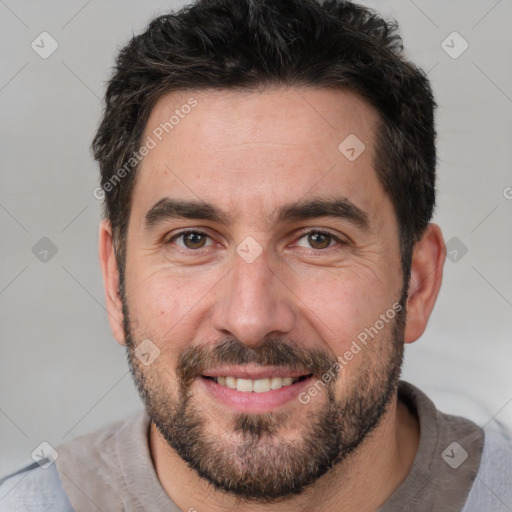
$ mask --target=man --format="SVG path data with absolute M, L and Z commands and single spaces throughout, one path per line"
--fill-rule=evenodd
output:
M 101 186 L 94 193 L 105 198 L 105 219 L 101 222 L 99 250 L 110 322 L 115 339 L 127 348 L 128 362 L 146 409 L 139 414 L 57 447 L 58 458 L 47 469 L 23 467 L 24 478 L 0 503 L 0 510 L 29 510 L 30 506 L 62 511 L 261 511 L 469 511 L 506 510 L 512 507 L 512 449 L 500 438 L 486 434 L 469 420 L 440 413 L 419 389 L 399 380 L 405 343 L 415 342 L 423 333 L 440 289 L 445 255 L 441 228 L 430 222 L 435 204 L 435 156 L 434 101 L 426 75 L 403 58 L 397 28 L 363 7 L 344 2 L 245 0 L 206 0 L 155 20 L 120 52 L 106 95 L 106 109 L 92 148 L 101 168 Z

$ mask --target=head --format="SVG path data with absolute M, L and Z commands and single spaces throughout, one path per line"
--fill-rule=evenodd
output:
M 401 55 L 401 42 L 395 27 L 366 8 L 343 2 L 241 0 L 209 0 L 158 18 L 122 49 L 107 89 L 105 112 L 92 146 L 100 167 L 104 214 L 100 237 L 100 255 L 112 328 L 117 341 L 126 345 L 129 364 L 149 414 L 168 445 L 201 476 L 220 489 L 248 499 L 275 500 L 299 492 L 353 454 L 379 424 L 396 397 L 404 344 L 421 336 L 440 288 L 443 260 L 441 231 L 430 222 L 435 202 L 435 159 L 434 102 L 427 77 Z M 246 371 L 265 386 L 268 372 L 298 379 L 287 391 L 267 390 L 278 401 L 225 397 L 223 377 Z M 136 356 L 141 345 L 157 356 L 149 365 Z

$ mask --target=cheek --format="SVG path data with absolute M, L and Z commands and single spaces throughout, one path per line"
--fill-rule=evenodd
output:
M 369 272 L 355 272 L 347 269 L 343 272 L 339 272 L 335 275 L 327 272 L 320 276 L 317 272 L 314 280 L 306 278 L 296 282 L 294 289 L 298 298 L 297 306 L 301 308 L 300 314 L 309 320 L 314 329 L 328 345 L 337 356 L 342 354 L 348 349 L 359 334 L 379 320 L 381 314 L 385 314 L 393 305 L 395 298 L 391 295 L 388 287 L 376 275 Z
M 202 301 L 207 300 L 208 290 L 211 290 L 215 283 L 214 279 L 205 275 L 197 277 L 169 275 L 169 271 L 160 269 L 142 276 L 138 283 L 134 283 L 129 299 L 131 320 L 133 320 L 133 329 L 139 337 L 147 337 L 157 344 L 162 351 L 170 348 L 174 351 L 182 351 L 194 337 L 194 331 L 197 327 Z

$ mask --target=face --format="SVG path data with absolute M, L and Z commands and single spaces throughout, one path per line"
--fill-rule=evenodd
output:
M 405 311 L 397 223 L 393 208 L 376 177 L 374 145 L 377 113 L 354 93 L 332 89 L 276 88 L 260 92 L 203 91 L 173 93 L 160 99 L 152 111 L 143 139 L 150 148 L 140 166 L 133 191 L 123 290 L 124 333 L 131 370 L 150 417 L 170 447 L 200 475 L 218 488 L 246 499 L 269 501 L 300 492 L 338 463 L 343 463 L 385 415 L 397 385 L 402 357 Z M 149 353 L 150 365 L 135 355 L 139 346 Z

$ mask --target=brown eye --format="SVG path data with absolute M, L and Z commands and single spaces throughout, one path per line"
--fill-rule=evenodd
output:
M 187 249 L 194 250 L 201 249 L 206 247 L 206 241 L 209 237 L 207 234 L 200 231 L 186 231 L 178 234 L 171 238 L 168 243 L 171 243 L 177 240 L 182 240 L 182 244 L 177 243 L 178 246 Z
M 205 236 L 202 234 L 194 232 L 192 232 L 185 235 L 184 235 L 183 239 L 185 244 L 188 248 L 193 249 L 201 248 L 204 246 L 205 240 Z
M 310 230 L 310 231 L 303 233 L 297 244 L 298 245 L 307 249 L 310 249 L 310 253 L 314 253 L 318 254 L 322 252 L 330 252 L 330 250 L 342 249 L 348 244 L 346 242 L 335 235 L 327 231 L 317 230 Z
M 315 249 L 324 249 L 329 247 L 333 237 L 330 234 L 318 232 L 308 233 L 308 240 L 311 246 Z

